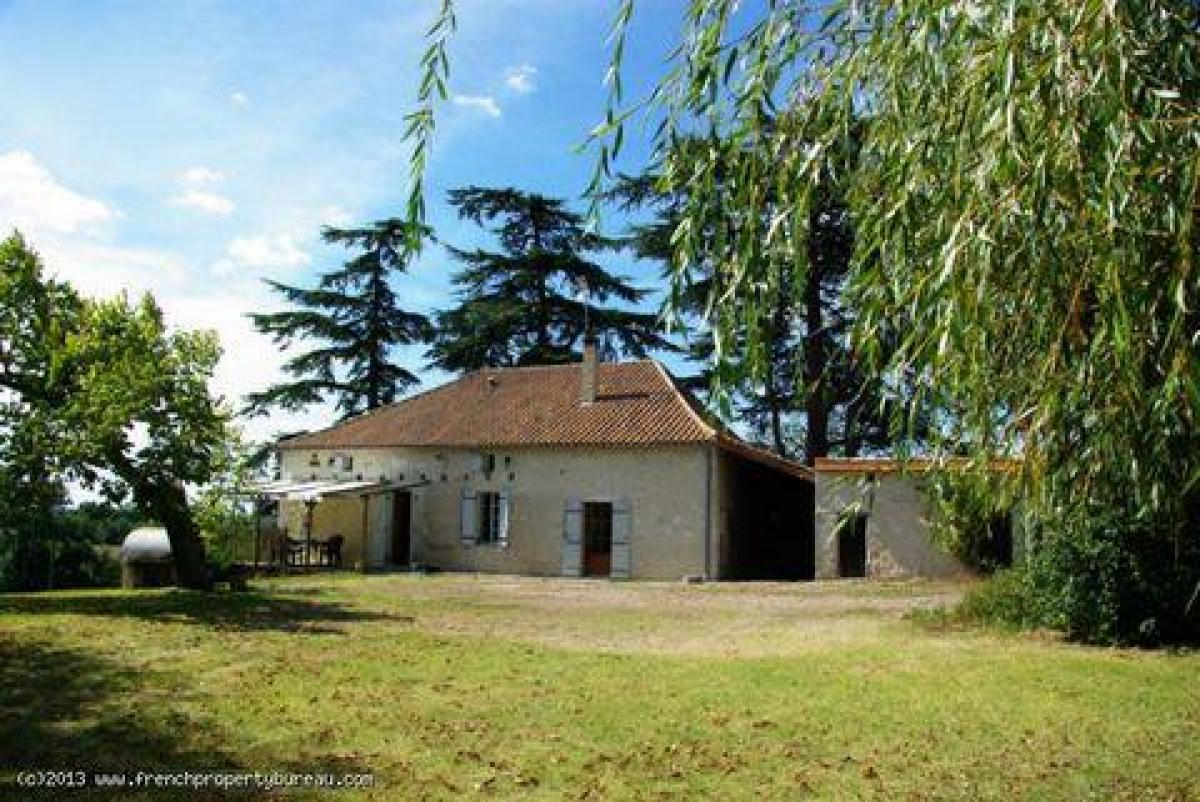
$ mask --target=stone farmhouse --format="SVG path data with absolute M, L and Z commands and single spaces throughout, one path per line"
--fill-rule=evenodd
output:
M 582 364 L 478 370 L 447 384 L 320 431 L 280 441 L 281 479 L 259 489 L 264 497 L 279 499 L 277 524 L 292 540 L 339 538 L 343 565 L 367 569 L 414 565 L 453 571 L 649 579 L 806 579 L 845 576 L 947 576 L 963 568 L 930 545 L 915 489 L 901 481 L 874 482 L 876 517 L 846 516 L 871 461 L 822 461 L 812 469 L 746 443 L 706 415 L 694 398 L 656 361 L 598 363 L 594 346 L 587 346 Z

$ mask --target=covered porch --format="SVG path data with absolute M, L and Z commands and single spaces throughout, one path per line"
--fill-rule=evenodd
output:
M 361 570 L 407 564 L 411 529 L 411 486 L 383 480 L 375 481 L 326 479 L 322 480 L 279 480 L 246 488 L 261 514 L 256 515 L 254 566 L 260 570 L 299 571 L 348 569 Z

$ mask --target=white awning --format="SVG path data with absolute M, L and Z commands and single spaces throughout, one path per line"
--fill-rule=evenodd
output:
M 342 495 L 367 495 L 386 491 L 392 484 L 386 481 L 342 480 L 308 480 L 304 481 L 284 480 L 253 485 L 244 489 L 247 494 L 276 499 L 307 501 L 320 501 L 323 497 Z

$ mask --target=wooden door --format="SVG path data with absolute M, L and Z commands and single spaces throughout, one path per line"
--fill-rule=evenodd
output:
M 411 537 L 411 493 L 407 491 L 397 491 L 393 497 L 392 548 L 392 563 L 398 565 L 408 565 L 410 561 Z
M 584 502 L 583 527 L 584 552 L 583 559 L 585 576 L 607 576 L 611 575 L 612 559 L 613 507 L 610 502 Z

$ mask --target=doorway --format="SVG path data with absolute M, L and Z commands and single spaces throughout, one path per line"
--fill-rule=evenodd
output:
M 838 571 L 840 578 L 866 577 L 867 552 L 866 547 L 867 515 L 863 513 L 856 513 L 845 517 L 838 529 Z
M 583 539 L 584 543 L 583 572 L 585 576 L 609 577 L 611 573 L 612 555 L 612 534 L 613 510 L 611 502 L 585 502 L 583 506 Z
M 994 570 L 1011 567 L 1013 563 L 1014 549 L 1011 513 L 996 514 L 990 519 L 987 525 L 984 552 L 981 562 L 985 569 Z
M 410 491 L 396 491 L 393 496 L 392 545 L 392 564 L 407 566 L 410 562 L 411 538 L 411 515 L 412 497 Z

